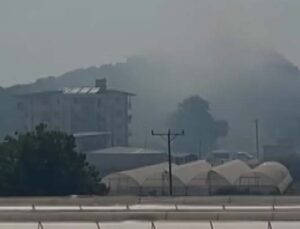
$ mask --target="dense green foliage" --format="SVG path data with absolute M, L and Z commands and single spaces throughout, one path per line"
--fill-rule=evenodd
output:
M 75 141 L 73 136 L 57 131 L 48 131 L 44 125 L 39 125 L 35 131 L 24 134 L 17 134 L 13 137 L 6 137 L 3 143 L 0 144 L 0 195 L 20 195 L 24 196 L 58 195 L 83 194 L 102 194 L 105 190 L 104 186 L 100 183 L 100 179 L 97 171 L 86 162 L 85 155 L 75 152 Z
M 215 145 L 218 137 L 226 136 L 228 129 L 228 125 L 226 121 L 222 120 L 215 120 L 211 114 L 209 107 L 209 103 L 205 100 L 198 96 L 191 96 L 178 105 L 178 109 L 174 113 L 170 119 L 170 124 L 172 128 L 178 130 L 185 129 L 185 136 L 176 140 L 175 146 L 177 150 L 196 153 L 211 150 Z

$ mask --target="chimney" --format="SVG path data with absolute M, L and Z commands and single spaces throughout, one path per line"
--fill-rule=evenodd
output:
M 101 90 L 105 91 L 107 88 L 107 82 L 106 78 L 102 78 L 104 79 L 96 79 L 95 84 L 95 86 L 100 88 Z

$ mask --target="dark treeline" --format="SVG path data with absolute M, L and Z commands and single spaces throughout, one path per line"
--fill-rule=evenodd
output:
M 39 125 L 35 131 L 22 134 L 16 134 L 13 137 L 9 136 L 0 144 L 0 196 L 57 196 L 77 194 L 105 194 L 105 186 L 101 184 L 101 180 L 97 171 L 86 162 L 85 155 L 75 152 L 75 142 L 73 136 L 57 131 L 48 131 L 44 125 Z

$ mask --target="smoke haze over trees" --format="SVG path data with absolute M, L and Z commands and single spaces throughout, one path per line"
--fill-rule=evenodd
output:
M 208 152 L 215 148 L 217 142 L 217 138 L 226 136 L 228 129 L 228 123 L 223 120 L 215 120 L 210 113 L 209 103 L 203 99 L 198 96 L 191 96 L 182 102 L 178 104 L 178 108 L 172 115 L 169 121 L 169 125 L 174 129 L 180 130 L 181 129 L 185 131 L 185 136 L 179 139 L 175 143 L 175 147 L 177 151 L 182 152 L 191 152 L 198 155 L 204 152 Z
M 78 86 L 93 85 L 96 78 L 107 77 L 109 87 L 116 88 L 138 94 L 133 100 L 133 107 L 132 144 L 142 146 L 163 147 L 164 145 L 150 136 L 150 129 L 161 130 L 167 128 L 167 119 L 176 108 L 179 102 L 195 94 L 206 99 L 210 105 L 212 115 L 217 119 L 223 119 L 229 122 L 229 135 L 220 142 L 221 147 L 234 149 L 249 150 L 254 150 L 254 119 L 260 119 L 261 143 L 274 143 L 278 137 L 295 136 L 297 132 L 296 124 L 300 115 L 299 105 L 300 101 L 300 73 L 297 67 L 276 51 L 262 48 L 258 46 L 246 44 L 229 39 L 211 46 L 188 55 L 167 56 L 163 55 L 150 55 L 146 57 L 139 56 L 128 58 L 126 62 L 74 70 L 66 73 L 59 77 L 51 77 L 40 79 L 32 84 L 14 86 L 0 90 L 0 101 L 5 105 L 1 107 L 1 128 L 2 136 L 17 129 L 20 125 L 18 121 L 18 114 L 16 108 L 14 95 L 28 92 L 55 89 L 67 86 Z
M 180 102 L 193 95 L 198 95 L 208 101 L 212 115 L 216 120 L 223 119 L 229 123 L 229 132 L 225 138 L 220 139 L 219 145 L 224 148 L 254 151 L 254 120 L 259 118 L 261 143 L 273 143 L 278 138 L 289 137 L 298 142 L 299 131 L 300 73 L 298 67 L 300 62 L 299 45 L 300 34 L 298 29 L 300 1 L 263 1 L 211 0 L 203 1 L 185 0 L 163 0 L 142 1 L 138 0 L 114 1 L 87 0 L 45 1 L 28 0 L 15 2 L 9 0 L 1 2 L 0 13 L 0 24 L 2 29 L 0 47 L 1 85 L 23 84 L 0 89 L 0 138 L 23 126 L 19 121 L 15 95 L 35 91 L 50 90 L 65 87 L 93 85 L 96 78 L 106 77 L 109 81 L 107 86 L 136 93 L 133 103 L 132 144 L 150 147 L 166 147 L 163 143 L 150 136 L 150 129 L 163 130 L 168 129 L 167 120 Z M 34 79 L 39 79 L 33 83 L 24 85 Z M 69 68 L 74 70 L 66 72 Z

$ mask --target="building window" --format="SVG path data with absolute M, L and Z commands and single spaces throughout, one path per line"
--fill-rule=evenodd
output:
M 122 145 L 122 141 L 121 138 L 117 138 L 116 141 L 117 146 L 118 145 Z
M 115 100 L 116 103 L 119 104 L 120 104 L 121 100 L 120 97 L 116 97 Z
M 97 106 L 98 108 L 102 106 L 102 101 L 103 100 L 99 99 L 97 101 Z
M 21 102 L 19 102 L 17 106 L 19 110 L 23 111 L 24 109 L 24 104 Z
M 101 114 L 97 114 L 97 121 L 103 123 L 105 122 L 105 119 L 103 115 Z
M 119 124 L 117 124 L 116 127 L 117 131 L 121 131 L 123 127 L 123 125 Z
M 50 102 L 49 98 L 43 98 L 41 101 L 42 105 L 47 106 L 51 103 Z
M 122 117 L 123 112 L 121 110 L 117 110 L 115 113 L 115 116 L 118 118 Z

